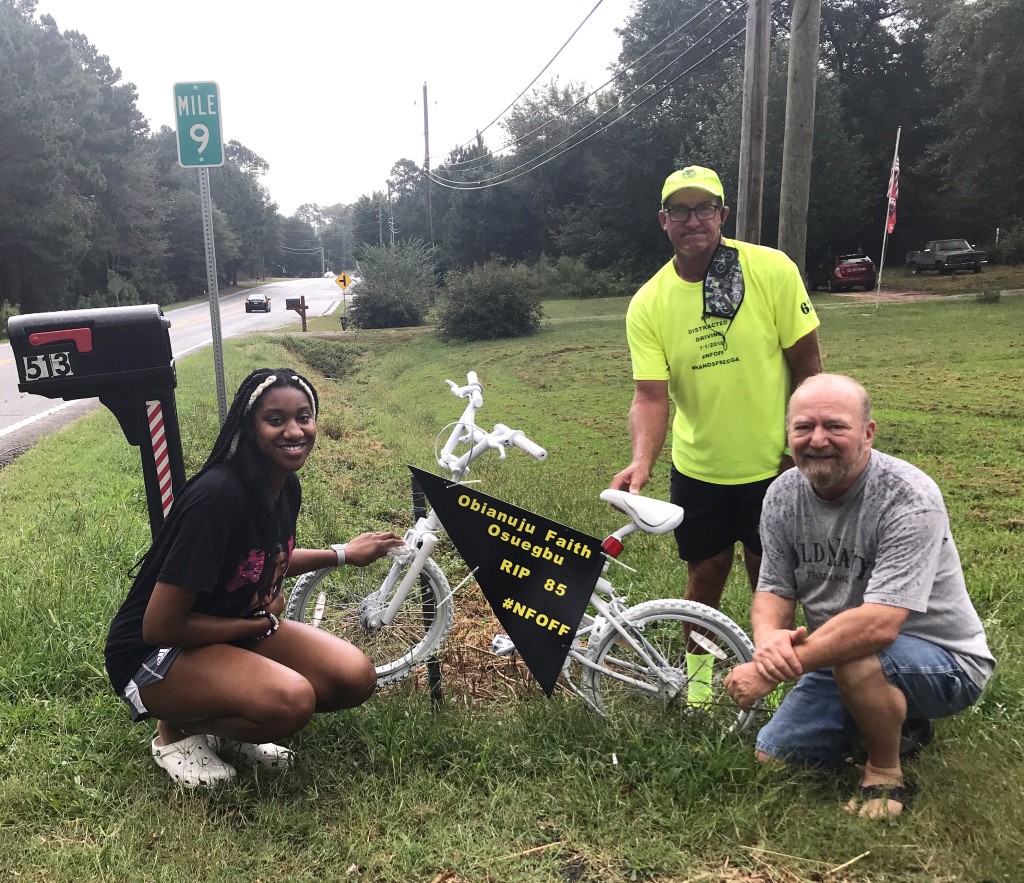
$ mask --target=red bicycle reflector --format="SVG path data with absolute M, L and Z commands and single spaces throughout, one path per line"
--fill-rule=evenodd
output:
M 609 535 L 602 543 L 602 548 L 609 556 L 616 558 L 620 555 L 624 547 L 622 542 L 613 535 Z

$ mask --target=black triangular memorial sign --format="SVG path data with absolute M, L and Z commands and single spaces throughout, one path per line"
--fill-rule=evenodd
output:
M 600 540 L 465 486 L 409 466 L 462 558 L 475 572 L 476 579 L 499 620 L 544 692 L 550 697 L 604 562 Z

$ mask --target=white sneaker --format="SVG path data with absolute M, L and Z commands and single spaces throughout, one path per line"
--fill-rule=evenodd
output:
M 151 752 L 156 764 L 168 772 L 172 779 L 185 787 L 192 788 L 199 786 L 211 787 L 233 779 L 236 775 L 236 770 L 216 755 L 209 743 L 206 735 L 190 735 L 175 742 L 160 746 L 155 737 L 151 745 Z
M 243 742 L 210 735 L 207 738 L 212 749 L 223 754 L 227 754 L 233 759 L 242 759 L 268 770 L 278 770 L 290 767 L 294 760 L 294 752 L 289 748 L 271 743 L 263 743 L 259 744 Z

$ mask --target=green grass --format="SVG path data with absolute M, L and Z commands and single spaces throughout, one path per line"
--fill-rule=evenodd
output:
M 857 780 L 852 772 L 832 779 L 756 765 L 748 741 L 710 742 L 698 730 L 679 733 L 602 724 L 574 700 L 531 693 L 452 695 L 437 714 L 421 687 L 390 690 L 354 712 L 317 720 L 296 739 L 296 770 L 278 779 L 243 771 L 239 783 L 214 794 L 178 791 L 148 757 L 149 727 L 131 725 L 101 671 L 106 626 L 128 588 L 128 569 L 148 542 L 148 527 L 138 451 L 125 443 L 113 417 L 103 410 L 46 439 L 0 474 L 0 846 L 4 880 L 61 881 L 434 881 L 552 881 L 974 881 L 1016 879 L 1021 865 L 1024 676 L 1015 651 L 1021 648 L 1024 473 L 1021 452 L 1024 298 L 862 305 L 817 299 L 826 369 L 852 373 L 874 394 L 879 446 L 929 470 L 944 491 L 972 594 L 1000 662 L 995 682 L 976 709 L 940 724 L 935 743 L 911 767 L 924 789 L 913 811 L 893 826 L 849 818 L 838 809 Z M 486 387 L 480 423 L 504 422 L 527 432 L 551 452 L 543 465 L 513 451 L 507 461 L 481 460 L 472 475 L 486 492 L 601 537 L 622 521 L 596 497 L 630 455 L 625 421 L 632 388 L 622 320 L 626 299 L 546 303 L 547 330 L 531 339 L 452 347 L 421 331 L 263 336 L 224 346 L 230 390 L 253 366 L 310 363 L 322 400 L 318 449 L 305 473 L 301 541 L 314 546 L 372 528 L 404 529 L 409 517 L 407 462 L 432 470 L 433 437 L 462 411 L 443 383 L 477 369 Z M 199 466 L 216 432 L 216 405 L 208 352 L 179 363 L 178 407 L 189 474 Z M 628 562 L 640 568 L 630 599 L 681 594 L 682 572 L 669 539 L 642 537 L 627 544 Z M 745 624 L 749 592 L 737 571 L 727 587 L 726 611 Z M 651 492 L 667 496 L 667 458 L 662 459 Z M 457 579 L 461 565 L 447 546 L 441 557 Z
M 882 269 L 882 290 L 904 291 L 909 290 L 940 295 L 973 294 L 987 290 L 1018 291 L 1024 287 L 1024 267 L 1009 265 L 990 265 L 983 267 L 981 273 L 965 272 L 953 273 L 947 276 L 932 272 L 924 272 L 914 275 L 897 262 Z

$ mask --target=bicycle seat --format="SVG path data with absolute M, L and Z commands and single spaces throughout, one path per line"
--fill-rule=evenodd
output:
M 600 492 L 600 499 L 628 515 L 640 529 L 649 534 L 663 534 L 674 530 L 683 520 L 684 512 L 681 507 L 668 502 L 609 488 Z

